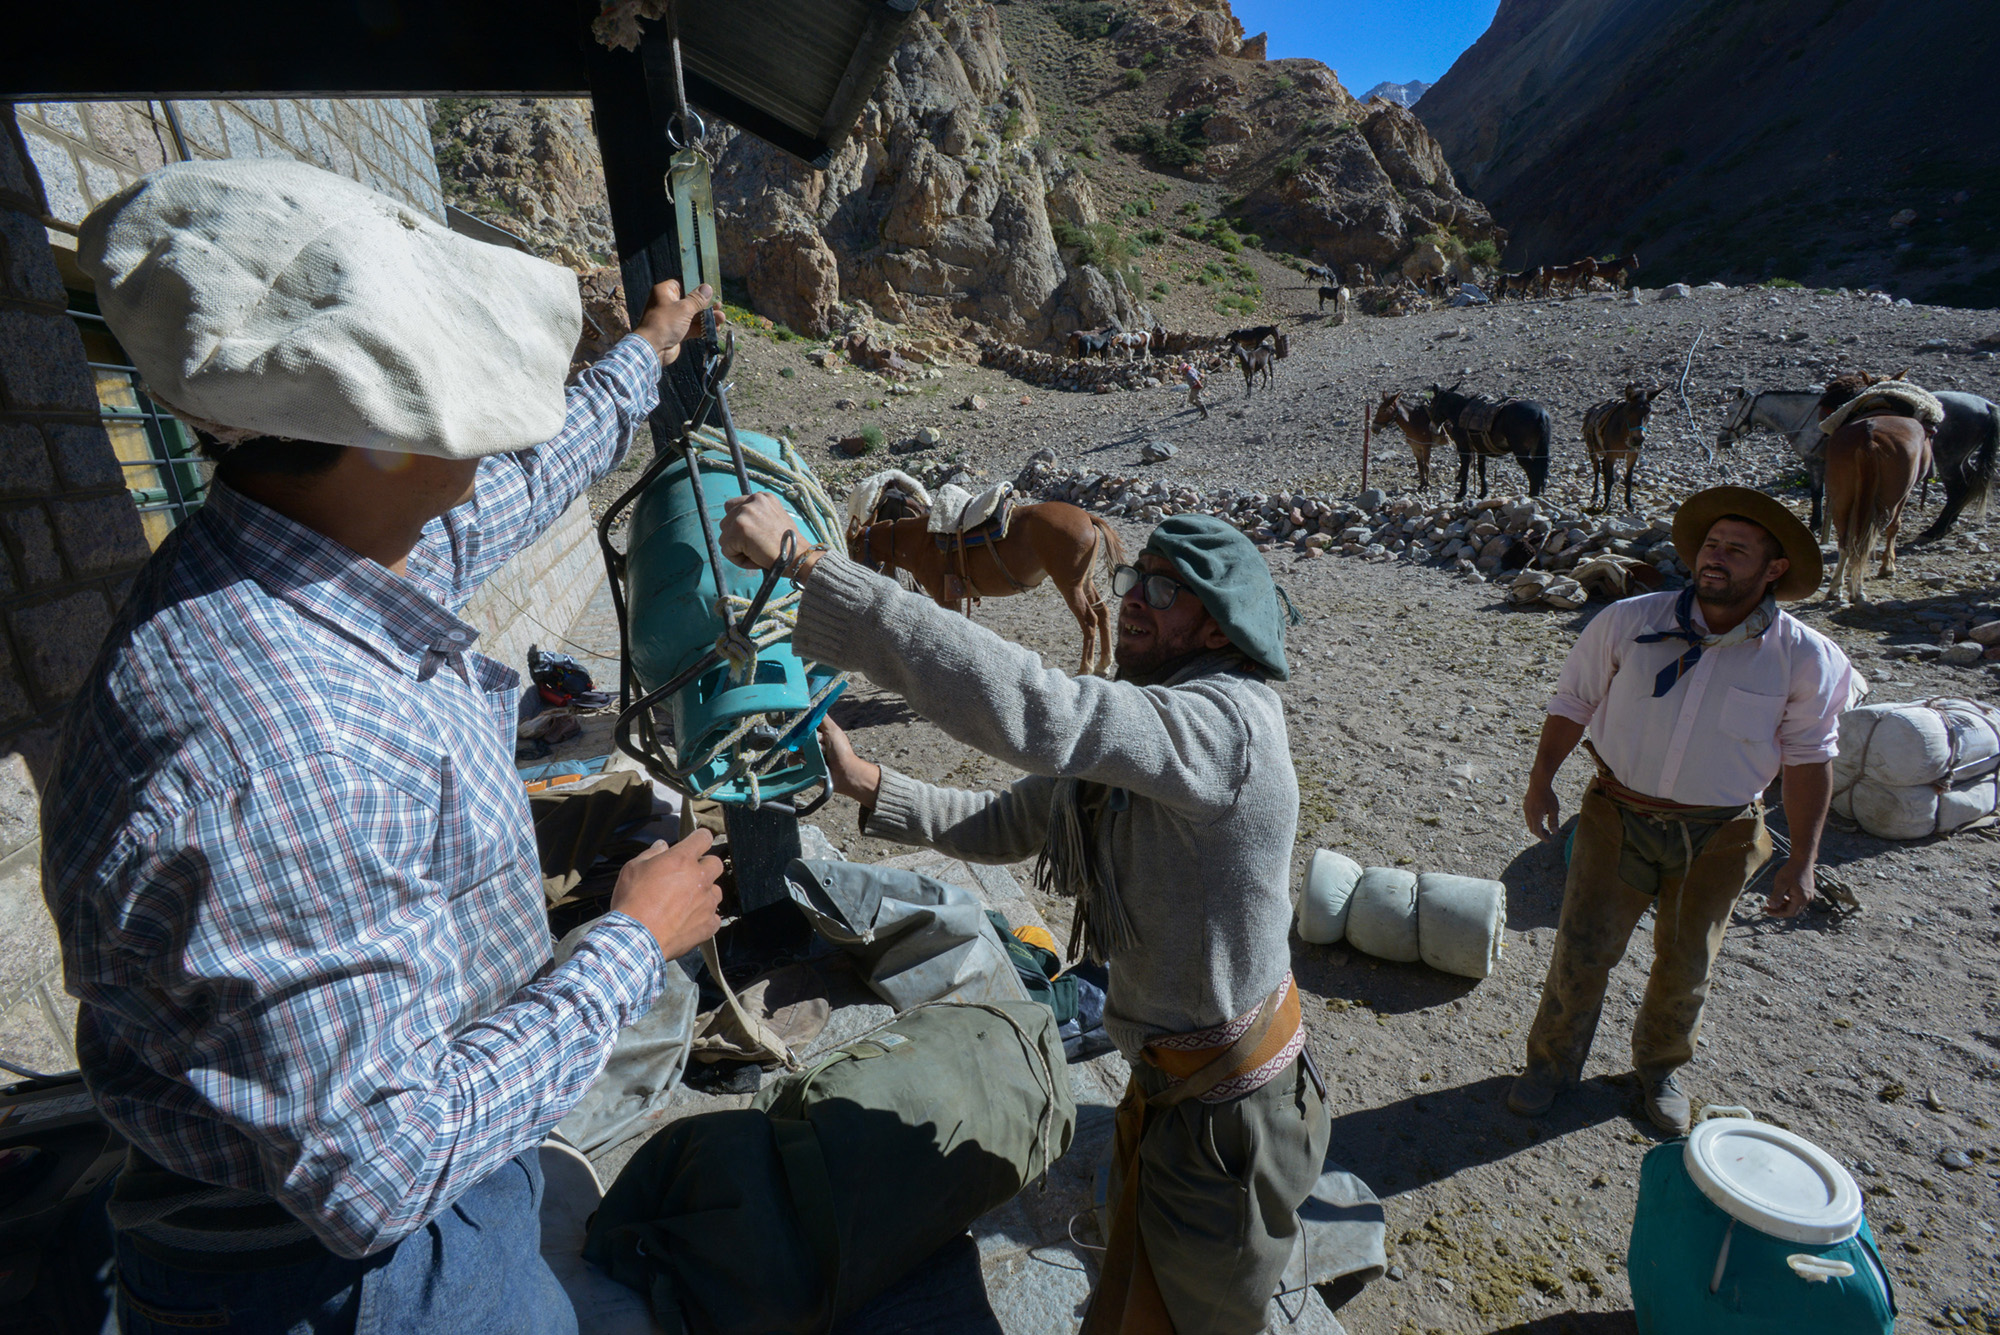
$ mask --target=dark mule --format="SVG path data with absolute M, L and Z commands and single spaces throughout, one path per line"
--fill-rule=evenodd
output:
M 1240 348 L 1249 349 L 1278 338 L 1280 333 L 1277 325 L 1263 325 L 1230 331 L 1225 337 L 1225 341 Z
M 1632 509 L 1632 481 L 1643 445 L 1644 432 L 1653 399 L 1663 392 L 1663 386 L 1649 390 L 1635 384 L 1627 384 L 1622 397 L 1597 404 L 1585 413 L 1582 431 L 1592 477 L 1591 505 L 1595 506 L 1601 480 L 1605 508 L 1610 505 L 1617 464 L 1622 460 L 1625 464 L 1625 505 L 1628 512 Z
M 1430 391 L 1430 407 L 1433 418 L 1441 423 L 1460 454 L 1457 500 L 1464 500 L 1472 461 L 1477 457 L 1481 499 L 1487 497 L 1486 458 L 1514 454 L 1529 479 L 1529 495 L 1539 495 L 1546 483 L 1553 431 L 1551 418 L 1545 406 L 1531 400 L 1508 399 L 1497 403 L 1433 385 Z
M 1234 354 L 1238 360 L 1246 382 L 1246 398 L 1251 394 L 1256 377 L 1261 373 L 1268 388 L 1273 383 L 1275 362 L 1278 357 L 1274 349 L 1261 343 L 1248 349 L 1240 345 L 1235 347 Z
M 2000 452 L 2000 406 L 1977 395 L 1956 391 L 1935 391 L 1946 414 L 1932 442 L 1934 469 L 1944 489 L 1944 507 L 1930 525 L 1913 540 L 1918 545 L 1943 537 L 1967 505 L 1977 501 L 1980 518 L 1984 518 Z M 1923 498 L 1927 503 L 1928 477 L 1923 484 Z
M 1308 264 L 1304 268 L 1303 272 L 1306 279 L 1310 282 L 1326 283 L 1330 284 L 1336 282 L 1336 275 L 1328 268 L 1317 265 Z
M 1069 337 L 1072 358 L 1079 359 L 1087 357 L 1109 358 L 1111 348 L 1119 332 L 1115 328 L 1096 331 L 1073 331 Z
M 1640 265 L 1635 253 L 1606 261 L 1596 261 L 1596 276 L 1604 279 L 1616 289 L 1623 290 L 1632 275 L 1639 271 Z
M 1544 294 L 1558 285 L 1562 285 L 1568 295 L 1573 295 L 1580 284 L 1587 287 L 1589 281 L 1597 272 L 1597 263 L 1594 258 L 1587 257 L 1571 264 L 1544 266 Z

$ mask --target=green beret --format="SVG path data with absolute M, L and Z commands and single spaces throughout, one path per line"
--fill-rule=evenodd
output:
M 1170 517 L 1155 528 L 1144 549 L 1170 560 L 1233 645 L 1281 681 L 1290 678 L 1283 645 L 1287 622 L 1299 619 L 1274 583 L 1264 557 L 1241 531 L 1227 521 L 1203 513 Z

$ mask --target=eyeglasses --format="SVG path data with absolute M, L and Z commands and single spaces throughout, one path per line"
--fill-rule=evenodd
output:
M 1172 606 L 1181 591 L 1188 588 L 1184 583 L 1164 574 L 1146 572 L 1130 565 L 1114 566 L 1112 588 L 1115 596 L 1123 598 L 1136 588 L 1140 589 L 1145 603 L 1155 610 L 1165 610 Z

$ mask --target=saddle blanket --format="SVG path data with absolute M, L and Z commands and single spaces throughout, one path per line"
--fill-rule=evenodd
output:
M 927 523 L 928 532 L 938 535 L 952 535 L 972 530 L 1001 514 L 1014 494 L 1013 483 L 1002 481 L 975 494 L 948 482 L 937 489 Z
M 1942 422 L 1944 415 L 1942 403 L 1927 390 L 1906 381 L 1883 381 L 1871 386 L 1854 399 L 1829 413 L 1819 424 L 1821 432 L 1830 436 L 1851 417 L 1865 410 L 1872 411 L 1891 406 L 1901 409 L 1931 428 Z
M 850 528 L 870 522 L 887 489 L 894 487 L 928 512 L 933 498 L 920 481 L 902 470 L 890 469 L 870 475 L 855 486 L 848 499 L 847 506 Z

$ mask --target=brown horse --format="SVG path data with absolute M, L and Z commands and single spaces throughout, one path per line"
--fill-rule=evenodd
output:
M 1625 462 L 1625 504 L 1628 512 L 1632 507 L 1632 481 L 1643 444 L 1644 431 L 1652 400 L 1663 391 L 1664 385 L 1648 391 L 1638 384 L 1627 384 L 1621 398 L 1604 401 L 1587 410 L 1582 430 L 1593 483 L 1590 505 L 1595 507 L 1601 480 L 1605 508 L 1609 507 L 1618 463 Z
M 860 528 L 849 539 L 850 556 L 876 570 L 893 569 L 910 572 L 922 590 L 942 606 L 969 614 L 969 604 L 985 596 L 1001 597 L 1024 592 L 1052 578 L 1084 634 L 1079 673 L 1091 673 L 1094 649 L 1096 672 L 1108 667 L 1115 641 L 1110 603 L 1097 592 L 1092 573 L 1093 562 L 1102 555 L 1107 569 L 1126 560 L 1119 534 L 1106 520 L 1065 502 L 1043 502 L 1014 507 L 1006 537 L 963 546 L 964 535 L 952 535 L 943 548 L 923 517 L 876 523 Z
M 1562 286 L 1567 294 L 1573 295 L 1579 285 L 1587 287 L 1589 280 L 1597 274 L 1597 261 L 1590 256 L 1570 264 L 1544 266 L 1544 295 L 1558 285 Z
M 1829 602 L 1865 601 L 1865 566 L 1880 541 L 1884 555 L 1876 578 L 1888 578 L 1895 574 L 1895 545 L 1903 507 L 1931 466 L 1931 442 L 1934 428 L 1916 417 L 1907 405 L 1886 397 L 1865 402 L 1828 436 L 1825 447 L 1825 491 L 1827 507 L 1835 528 L 1839 557 L 1830 583 Z M 1857 397 L 1851 390 L 1831 386 L 1822 406 L 1823 418 L 1845 399 Z
M 1399 392 L 1384 393 L 1375 411 L 1372 425 L 1377 430 L 1384 430 L 1392 423 L 1400 429 L 1410 447 L 1416 465 L 1419 491 L 1428 491 L 1430 487 L 1429 463 L 1431 451 L 1436 445 L 1448 443 L 1448 438 L 1442 427 L 1433 421 L 1427 405 L 1419 404 L 1413 408 L 1402 406 Z

